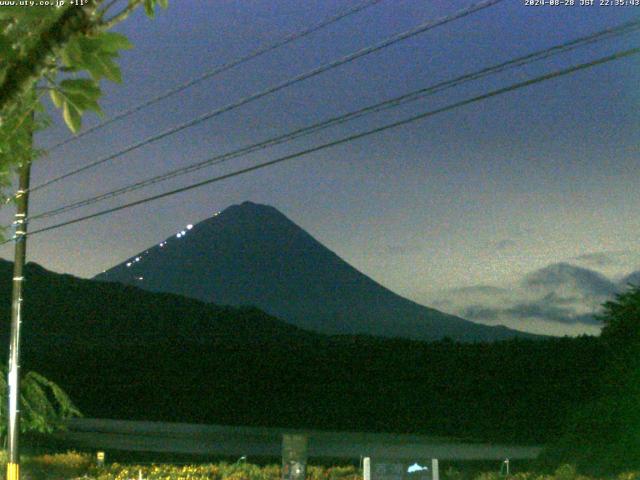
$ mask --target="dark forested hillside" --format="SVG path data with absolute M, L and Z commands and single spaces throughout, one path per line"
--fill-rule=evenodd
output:
M 277 425 L 334 429 L 420 432 L 491 440 L 544 441 L 556 435 L 566 415 L 594 397 L 597 372 L 602 362 L 602 349 L 598 338 L 528 340 L 516 339 L 492 343 L 463 344 L 447 340 L 432 343 L 361 336 L 331 337 L 305 332 L 254 309 L 221 307 L 169 294 L 152 293 L 112 283 L 96 282 L 52 273 L 32 263 L 27 268 L 26 303 L 23 340 L 25 369 L 37 370 L 63 386 L 87 416 L 250 425 Z M 11 271 L 9 262 L 0 262 L 0 298 L 3 318 L 8 319 Z M 8 323 L 2 321 L 2 347 L 7 345 Z

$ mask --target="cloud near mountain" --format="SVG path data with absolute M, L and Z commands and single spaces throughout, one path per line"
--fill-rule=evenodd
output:
M 624 277 L 619 283 L 624 286 L 625 286 L 629 285 L 640 286 L 640 270 L 638 271 L 632 272 L 632 273 Z
M 617 251 L 603 251 L 580 255 L 570 260 L 570 264 L 597 271 L 605 276 L 618 282 L 635 271 L 640 271 L 640 250 L 621 250 Z
M 640 269 L 616 281 L 610 279 L 597 271 L 567 263 L 557 263 L 529 273 L 518 282 L 504 288 L 487 285 L 482 285 L 448 290 L 428 300 L 438 309 L 455 314 L 467 319 L 492 325 L 502 324 L 511 328 L 517 328 L 539 333 L 543 332 L 559 334 L 597 334 L 600 329 L 600 323 L 597 317 L 603 303 L 613 298 L 615 294 L 625 289 L 629 283 L 640 284 Z M 606 256 L 594 257 L 587 260 L 601 262 Z

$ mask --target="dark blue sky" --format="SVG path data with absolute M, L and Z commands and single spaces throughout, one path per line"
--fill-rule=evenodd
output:
M 345 145 L 164 200 L 31 238 L 28 257 L 54 270 L 90 277 L 191 223 L 195 223 L 232 204 L 248 200 L 275 206 L 346 260 L 390 289 L 424 304 L 439 290 L 481 284 L 504 284 L 543 266 L 593 252 L 637 250 L 640 171 L 638 164 L 640 132 L 639 59 L 633 57 L 511 93 Z M 522 0 L 509 1 L 400 43 L 170 137 L 33 196 L 32 213 L 86 197 L 366 105 L 623 22 L 640 15 L 640 7 L 527 7 Z M 129 36 L 136 48 L 122 55 L 125 83 L 105 86 L 104 110 L 111 115 L 350 5 L 354 1 L 233 1 L 175 0 L 151 22 L 139 12 L 117 29 Z M 411 27 L 469 5 L 470 1 L 387 0 L 299 41 L 204 82 L 164 102 L 58 150 L 34 167 L 33 180 L 36 184 L 152 135 Z M 104 205 L 114 205 L 314 145 L 566 66 L 640 44 L 637 33 L 522 68 L 278 147 L 158 185 Z M 43 146 L 69 135 L 59 122 L 38 139 Z

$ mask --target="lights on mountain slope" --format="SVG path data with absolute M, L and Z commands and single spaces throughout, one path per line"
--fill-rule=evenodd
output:
M 126 263 L 126 267 L 128 268 L 132 267 L 134 263 L 140 262 L 143 258 L 145 256 L 149 254 L 151 250 L 145 250 L 141 255 L 136 257 L 132 259 Z M 176 233 L 176 238 L 181 238 L 185 236 L 189 230 L 193 230 L 194 226 L 193 224 L 187 224 L 184 229 Z M 167 240 L 159 242 L 158 247 L 163 248 L 169 244 Z M 143 280 L 143 277 L 136 277 L 137 280 Z
M 193 224 L 189 224 L 186 226 L 186 230 L 182 230 L 180 231 L 176 234 L 176 238 L 181 238 L 185 236 L 186 236 L 187 230 L 191 230 L 193 228 Z
M 141 258 L 142 257 L 138 256 L 136 257 L 130 261 L 127 262 L 126 265 L 127 268 L 130 268 L 133 264 L 134 263 L 140 262 Z

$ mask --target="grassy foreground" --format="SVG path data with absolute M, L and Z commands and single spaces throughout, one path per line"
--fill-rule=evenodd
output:
M 281 480 L 281 467 L 275 464 L 262 466 L 246 463 L 229 463 L 223 462 L 208 464 L 125 464 L 113 463 L 100 467 L 95 464 L 95 456 L 84 453 L 69 452 L 65 453 L 48 454 L 24 458 L 22 464 L 22 477 L 26 480 L 70 480 L 74 479 L 99 480 Z M 640 472 L 628 472 L 610 477 L 592 477 L 579 474 L 572 465 L 562 465 L 552 473 L 530 472 L 520 472 L 509 475 L 508 480 L 604 480 L 640 480 Z M 358 480 L 362 478 L 361 470 L 353 466 L 311 466 L 307 468 L 307 480 Z M 506 480 L 504 475 L 494 472 L 474 473 L 460 471 L 450 467 L 441 472 L 441 480 Z M 0 466 L 4 467 L 5 460 L 0 453 Z

